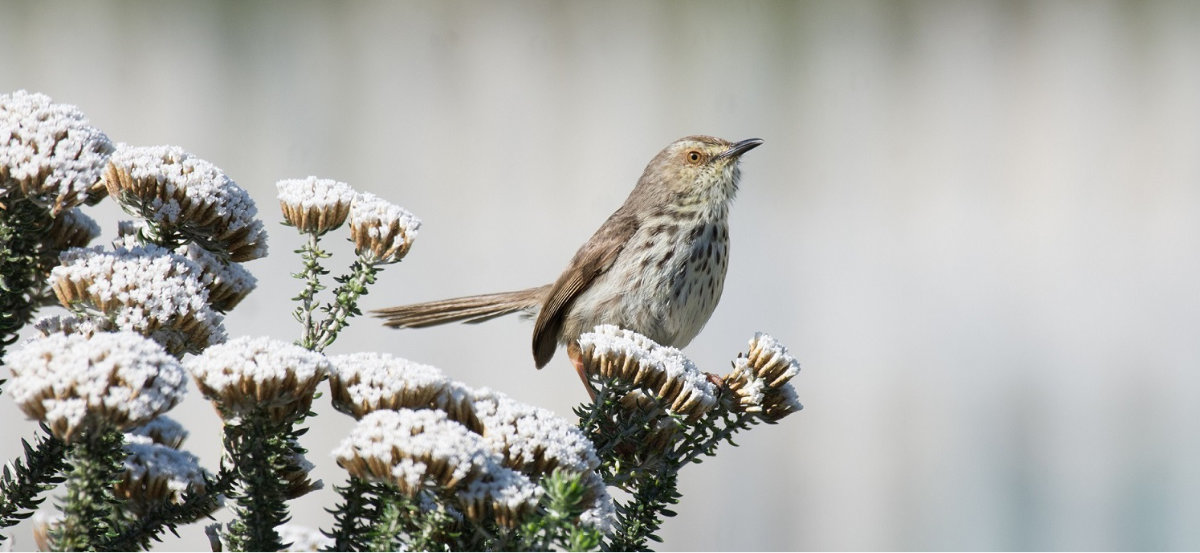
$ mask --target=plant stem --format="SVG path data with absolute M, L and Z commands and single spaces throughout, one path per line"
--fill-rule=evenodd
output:
M 71 445 L 67 459 L 71 468 L 67 480 L 67 495 L 63 510 L 64 517 L 54 540 L 55 549 L 73 551 L 98 549 L 105 540 L 118 532 L 115 524 L 117 501 L 113 494 L 113 486 L 121 470 L 124 456 L 122 434 L 114 429 L 106 428 L 97 430 L 87 430 Z
M 226 450 L 232 459 L 232 464 L 237 475 L 237 492 L 232 494 L 236 502 L 235 519 L 229 526 L 228 542 L 230 549 L 237 551 L 278 551 L 282 546 L 276 528 L 288 520 L 286 501 L 286 485 L 281 476 L 285 469 L 292 452 L 287 437 L 291 432 L 288 424 L 281 425 L 271 422 L 266 414 L 254 414 L 246 417 L 236 424 L 226 424 Z
M 347 326 L 350 317 L 361 314 L 357 306 L 358 299 L 367 293 L 367 286 L 374 283 L 379 269 L 377 265 L 365 257 L 361 256 L 352 264 L 350 274 L 335 279 L 341 283 L 334 291 L 334 302 L 322 308 L 329 314 L 319 325 L 319 330 L 316 336 L 314 351 L 321 351 L 335 341 L 340 331 Z
M 316 308 L 315 295 L 324 288 L 320 282 L 320 277 L 328 272 L 320 265 L 320 260 L 330 255 L 319 248 L 319 236 L 315 233 L 309 233 L 307 244 L 295 252 L 300 254 L 303 262 L 303 271 L 293 276 L 304 281 L 304 289 L 293 299 L 301 301 L 301 305 L 295 310 L 294 315 L 301 323 L 303 327 L 303 334 L 298 344 L 307 349 L 312 350 L 317 346 L 319 329 L 314 319 Z

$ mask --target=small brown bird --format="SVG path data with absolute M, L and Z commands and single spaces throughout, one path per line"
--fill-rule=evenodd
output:
M 683 348 L 698 334 L 711 315 L 721 295 L 728 262 L 728 211 L 740 180 L 739 157 L 764 142 L 756 138 L 733 143 L 709 136 L 689 136 L 673 142 L 652 159 L 628 198 L 577 252 L 555 283 L 522 290 L 457 298 L 381 309 L 372 313 L 384 319 L 387 326 L 417 328 L 458 321 L 477 323 L 514 312 L 537 313 L 532 342 L 535 363 L 539 369 L 550 361 L 559 343 L 566 344 L 573 363 L 587 385 L 576 340 L 599 324 L 612 324 L 644 335 L 660 344 Z

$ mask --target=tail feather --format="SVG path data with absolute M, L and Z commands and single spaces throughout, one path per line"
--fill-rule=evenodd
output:
M 477 323 L 517 312 L 532 312 L 540 307 L 545 295 L 549 291 L 550 285 L 521 290 L 448 299 L 386 308 L 373 311 L 373 315 L 383 319 L 386 326 L 397 328 L 420 328 L 455 322 Z

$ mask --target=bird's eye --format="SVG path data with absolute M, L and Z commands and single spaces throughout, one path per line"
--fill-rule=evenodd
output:
M 687 159 L 690 163 L 695 164 L 700 163 L 703 157 L 700 152 L 696 150 L 692 150 L 687 153 Z

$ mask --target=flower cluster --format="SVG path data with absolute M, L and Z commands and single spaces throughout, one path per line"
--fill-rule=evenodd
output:
M 6 197 L 18 190 L 28 199 L 49 209 L 53 216 L 86 201 L 114 148 L 106 135 L 90 125 L 87 119 L 74 105 L 54 104 L 47 95 L 22 91 L 0 95 L 0 196 Z
M 214 310 L 224 313 L 229 312 L 257 287 L 257 279 L 241 263 L 233 262 L 194 243 L 186 243 L 175 248 L 171 253 L 181 256 L 194 263 L 197 269 L 194 273 L 208 291 L 208 303 Z M 144 221 L 123 221 L 118 224 L 118 238 L 111 243 L 114 248 L 132 250 L 148 244 L 153 246 L 152 242 L 147 240 L 150 230 Z
M 375 410 L 407 408 L 411 409 L 434 408 L 447 412 L 454 420 L 477 432 L 482 429 L 474 418 L 469 395 L 436 368 L 386 354 L 370 352 L 331 356 L 330 384 L 332 401 L 335 408 L 358 419 Z
M 340 227 L 348 217 L 355 192 L 347 183 L 311 176 L 304 179 L 292 179 L 282 180 L 277 183 L 278 197 L 285 222 L 295 227 L 303 233 L 320 235 Z
M 83 430 L 110 427 L 126 430 L 145 423 L 173 407 L 180 401 L 186 389 L 185 375 L 178 361 L 157 344 L 131 332 L 98 333 L 90 337 L 80 335 L 54 334 L 32 340 L 7 356 L 6 363 L 14 374 L 6 391 L 29 417 L 45 423 L 56 436 L 68 442 Z
M 399 262 L 407 253 L 415 239 L 420 226 L 420 220 L 409 212 L 370 193 L 360 193 L 355 197 L 351 206 L 349 217 L 352 238 L 355 243 L 356 253 L 374 263 L 386 264 Z
M 184 364 L 205 397 L 211 400 L 224 418 L 236 420 L 256 412 L 266 413 L 271 421 L 280 422 L 294 421 L 307 415 L 317 384 L 327 376 L 329 364 L 324 356 L 294 345 L 264 337 L 257 338 L 241 337 L 220 345 L 210 347 L 200 354 L 187 360 Z
M 203 272 L 194 262 L 157 246 L 148 245 L 129 248 L 116 248 L 110 253 L 99 248 L 66 250 L 60 257 L 63 264 L 50 271 L 51 286 L 62 305 L 72 309 L 90 308 L 100 312 L 115 328 L 134 331 L 156 340 L 174 354 L 199 351 L 226 338 L 221 316 L 210 308 L 208 290 L 199 279 Z
M 392 484 L 405 494 L 415 496 L 432 484 L 447 489 L 457 489 L 461 505 L 468 516 L 478 520 L 489 515 L 512 524 L 536 506 L 541 490 L 524 475 L 502 466 L 502 459 L 487 447 L 482 437 L 450 419 L 443 411 L 399 409 L 375 411 L 365 416 L 333 453 L 339 464 L 355 477 Z
M 205 491 L 205 471 L 200 467 L 198 459 L 195 455 L 155 441 L 149 436 L 127 433 L 124 446 L 127 455 L 124 461 L 124 472 L 115 487 L 116 496 L 126 500 L 134 513 L 142 514 L 155 506 L 166 502 L 179 503 L 186 492 L 201 493 Z
M 156 418 L 145 424 L 132 429 L 127 432 L 127 440 L 132 436 L 148 438 L 151 442 L 177 450 L 190 433 L 177 421 L 165 415 Z
M 459 510 L 475 521 L 488 516 L 505 525 L 514 525 L 534 509 L 543 492 L 534 482 L 557 469 L 584 475 L 588 485 L 588 509 L 581 521 L 606 531 L 614 515 L 612 501 L 602 480 L 593 472 L 601 464 L 591 444 L 577 428 L 548 411 L 518 402 L 502 394 L 485 389 L 476 390 L 446 378 L 438 369 L 386 355 L 365 353 L 332 357 L 331 384 L 334 406 L 361 419 L 351 434 L 334 453 L 340 465 L 357 477 L 391 484 L 411 496 L 425 490 L 438 490 L 452 498 Z
M 578 341 L 581 351 L 584 369 L 588 376 L 601 379 L 618 378 L 658 398 L 673 412 L 694 419 L 711 410 L 717 403 L 716 388 L 700 370 L 677 349 L 660 345 L 640 334 L 611 325 L 600 325 L 592 332 L 583 334 Z
M 238 262 L 261 258 L 267 254 L 267 235 L 260 220 L 256 218 L 257 208 L 246 192 L 214 165 L 177 147 L 169 146 L 136 147 L 122 146 L 111 157 L 102 180 L 110 195 L 129 211 L 147 220 L 163 234 L 177 235 Z
M 790 380 L 799 373 L 800 367 L 798 362 L 783 345 L 767 334 L 757 333 L 749 342 L 749 352 L 745 355 L 739 355 L 733 362 L 734 370 L 724 378 L 725 386 L 732 392 L 736 402 L 735 409 L 750 413 L 758 413 L 765 421 L 774 422 L 802 409 Z

